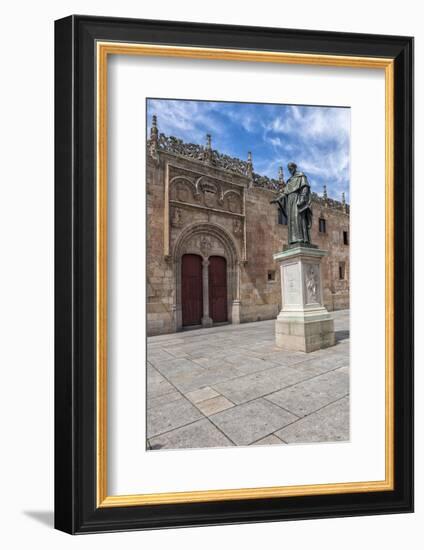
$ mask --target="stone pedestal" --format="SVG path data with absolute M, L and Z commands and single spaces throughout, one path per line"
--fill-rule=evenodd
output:
M 280 263 L 280 273 L 282 292 L 282 308 L 276 320 L 276 345 L 284 349 L 309 352 L 335 345 L 334 322 L 332 317 L 323 304 L 323 299 L 321 269 L 321 260 L 328 252 L 317 248 L 300 246 L 293 248 L 289 248 L 274 255 L 274 260 Z

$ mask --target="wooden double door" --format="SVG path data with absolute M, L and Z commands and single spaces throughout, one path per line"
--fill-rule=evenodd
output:
M 204 268 L 201 256 L 193 254 L 186 254 L 182 256 L 181 289 L 182 319 L 183 326 L 193 326 L 202 324 L 202 318 L 207 310 L 209 316 L 214 323 L 226 322 L 228 320 L 227 307 L 227 267 L 225 258 L 218 256 L 213 256 L 209 257 L 209 266 Z M 208 269 L 208 275 L 207 279 L 208 291 L 204 293 L 203 284 L 203 269 Z M 205 308 L 204 300 L 208 299 L 208 308 Z
M 211 256 L 209 259 L 209 282 L 208 286 L 209 302 L 209 315 L 214 323 L 226 322 L 228 320 L 227 311 L 227 267 L 225 258 L 218 256 Z

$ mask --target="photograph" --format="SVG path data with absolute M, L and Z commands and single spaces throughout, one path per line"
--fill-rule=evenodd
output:
M 146 325 L 147 329 L 146 404 L 146 451 L 348 442 L 350 438 L 350 281 L 350 197 L 351 107 L 342 105 L 331 106 L 235 102 L 150 97 L 146 99 Z

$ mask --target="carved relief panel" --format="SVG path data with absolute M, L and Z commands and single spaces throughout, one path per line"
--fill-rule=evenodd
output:
M 245 243 L 244 190 L 243 186 L 234 184 L 205 174 L 201 175 L 192 170 L 174 165 L 168 165 L 168 176 L 165 185 L 165 194 L 168 198 L 166 209 L 168 213 L 165 217 L 165 225 L 169 219 L 168 228 L 164 228 L 168 254 L 172 253 L 172 249 L 177 240 L 180 233 L 187 225 L 207 222 L 218 225 L 223 229 L 231 234 L 237 243 L 243 259 L 245 259 L 246 244 Z M 207 251 L 213 244 L 204 239 L 202 243 L 197 243 L 197 249 L 204 256 L 208 255 Z
M 218 186 L 211 182 L 207 181 L 199 181 L 197 188 L 200 194 L 202 202 L 206 207 L 211 208 L 217 208 L 218 206 L 219 194 L 219 190 Z
M 320 273 L 319 264 L 304 264 L 305 276 L 305 286 L 306 304 L 321 303 Z
M 300 305 L 302 302 L 300 279 L 300 264 L 298 263 L 283 266 L 284 296 L 284 305 Z
M 225 249 L 224 245 L 216 238 L 206 234 L 200 234 L 202 235 L 197 235 L 188 240 L 185 244 L 183 250 L 185 254 L 191 253 L 195 254 L 199 254 L 206 258 L 212 255 L 219 255 L 224 257 L 226 256 Z
M 196 174 L 187 175 L 179 174 L 175 169 L 171 171 L 169 179 L 169 196 L 171 201 L 182 202 L 188 204 L 195 204 L 207 208 L 216 209 L 223 212 L 243 214 L 243 188 L 240 186 L 236 186 L 228 182 L 220 181 L 204 175 L 196 176 Z
M 181 208 L 173 207 L 171 210 L 171 226 L 177 228 L 181 228 L 184 224 L 184 210 Z

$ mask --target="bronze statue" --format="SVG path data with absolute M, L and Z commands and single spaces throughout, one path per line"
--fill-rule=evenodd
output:
M 288 233 L 288 242 L 289 246 L 296 245 L 307 245 L 311 246 L 311 237 L 310 233 L 312 224 L 312 219 L 311 196 L 310 185 L 305 174 L 297 171 L 297 166 L 294 162 L 289 162 L 288 167 L 291 176 L 286 183 L 281 194 L 270 203 L 277 203 L 283 214 L 287 217 Z

